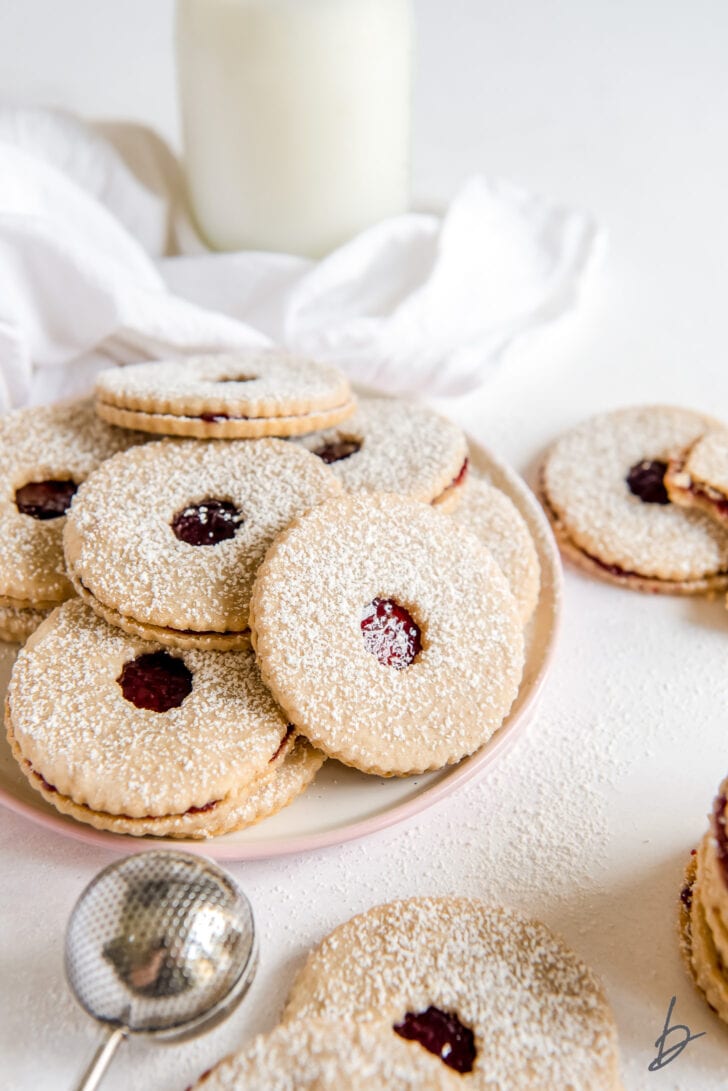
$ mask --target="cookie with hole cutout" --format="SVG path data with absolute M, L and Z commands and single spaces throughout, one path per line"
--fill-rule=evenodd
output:
M 79 490 L 65 527 L 64 543 L 68 571 L 79 596 L 106 620 L 132 634 L 177 647 L 228 650 L 247 646 L 249 601 L 256 569 L 274 538 L 297 514 L 342 491 L 340 484 L 324 463 L 302 448 L 279 439 L 243 441 L 165 440 L 140 447 L 107 461 Z
M 641 591 L 687 594 L 718 590 L 728 587 L 728 534 L 701 512 L 689 511 L 671 502 L 664 480 L 670 458 L 717 424 L 705 415 L 671 406 L 644 406 L 608 412 L 590 419 L 558 439 L 547 454 L 541 469 L 541 497 L 564 555 L 590 574 L 619 585 Z
M 96 381 L 96 406 L 98 414 L 111 424 L 161 435 L 232 439 L 298 435 L 338 424 L 353 414 L 356 405 L 348 381 L 339 368 L 293 355 L 280 349 L 253 348 L 232 353 L 201 356 L 132 365 L 101 372 Z
M 109 426 L 96 417 L 91 399 L 85 399 L 16 410 L 0 417 L 0 640 L 24 641 L 56 605 L 73 595 L 73 589 L 65 571 L 62 542 L 66 513 L 80 484 L 106 459 L 117 453 L 146 440 L 146 436 Z
M 355 414 L 341 425 L 302 438 L 298 441 L 329 464 L 347 492 L 389 492 L 441 506 L 443 511 L 456 507 L 468 471 L 468 453 L 465 435 L 457 425 L 424 405 L 393 398 L 359 398 Z
M 264 680 L 301 733 L 326 754 L 365 772 L 386 776 L 425 772 L 460 760 L 483 745 L 501 725 L 518 692 L 524 661 L 524 638 L 516 603 L 496 560 L 472 534 L 428 505 L 389 494 L 361 494 L 332 499 L 295 519 L 271 546 L 256 576 L 250 611 L 251 636 Z
M 540 922 L 472 898 L 416 897 L 378 906 L 337 927 L 309 955 L 292 986 L 283 1019 L 331 1019 L 347 1022 L 370 1019 L 387 1020 L 391 1034 L 415 1042 L 457 1072 L 462 1086 L 491 1091 L 562 1091 L 568 1087 L 588 1088 L 592 1091 L 617 1091 L 621 1088 L 616 1025 L 601 983 L 568 945 Z
M 304 743 L 298 744 L 291 726 L 260 679 L 252 652 L 230 653 L 199 651 L 173 652 L 130 636 L 108 625 L 76 598 L 59 607 L 32 635 L 14 664 L 6 702 L 6 728 L 13 753 L 28 781 L 58 810 L 94 827 L 137 836 L 207 837 L 250 825 L 290 802 L 311 780 L 324 759 Z
M 426 1051 L 392 1034 L 389 1025 L 373 1017 L 366 1022 L 357 1023 L 315 1019 L 289 1022 L 257 1037 L 238 1053 L 227 1057 L 201 1077 L 190 1091 L 337 1091 L 370 1091 L 374 1088 L 385 1088 L 389 1091 L 454 1091 L 462 1085 L 459 1077 Z

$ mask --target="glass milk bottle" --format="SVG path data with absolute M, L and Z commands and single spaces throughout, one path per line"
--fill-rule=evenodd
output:
M 192 204 L 201 233 L 213 248 L 275 250 L 319 257 L 372 223 L 406 210 L 409 202 L 409 156 L 413 22 L 411 0 L 177 0 L 177 50 L 186 171 Z

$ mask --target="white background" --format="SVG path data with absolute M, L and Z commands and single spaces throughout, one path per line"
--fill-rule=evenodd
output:
M 176 1090 L 251 1032 L 272 1025 L 302 952 L 329 928 L 358 910 L 397 895 L 432 892 L 473 894 L 521 906 L 559 929 L 604 978 L 619 1023 L 628 1091 L 710 1091 L 726 1085 L 728 1033 L 695 994 L 679 963 L 675 929 L 676 901 L 686 854 L 705 828 L 705 814 L 728 763 L 728 622 L 720 602 L 654 599 L 567 575 L 564 624 L 557 661 L 536 721 L 495 773 L 401 831 L 396 829 L 366 842 L 292 859 L 230 867 L 253 901 L 263 940 L 261 971 L 249 1000 L 229 1024 L 196 1044 L 172 1050 L 132 1043 L 107 1084 L 118 1091 Z M 728 164 L 728 5 L 720 1 L 607 2 L 518 0 L 418 0 L 419 46 L 414 157 L 415 193 L 426 201 L 448 197 L 461 179 L 476 170 L 511 178 L 552 197 L 591 209 L 610 234 L 609 258 L 578 315 L 518 346 L 483 395 L 441 406 L 528 475 L 547 441 L 593 410 L 642 401 L 671 401 L 728 415 L 726 308 Z M 47 1091 L 69 1086 L 96 1038 L 67 995 L 61 971 L 62 928 L 78 892 L 112 854 L 66 842 L 4 811 L 0 815 L 0 1023 L 1 1087 Z M 0 0 L 0 95 L 68 107 L 90 116 L 138 117 L 176 140 L 171 13 L 169 0 Z M 661 1073 L 646 1072 L 672 994 L 680 1020 L 708 1033 Z

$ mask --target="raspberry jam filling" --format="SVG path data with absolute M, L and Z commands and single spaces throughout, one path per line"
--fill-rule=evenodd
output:
M 659 460 L 644 460 L 632 466 L 625 480 L 631 492 L 645 503 L 668 505 L 670 501 L 664 482 L 664 476 L 668 468 L 667 462 Z
M 126 663 L 117 679 L 125 699 L 139 708 L 162 713 L 181 705 L 192 689 L 193 676 L 181 658 L 160 650 L 160 652 L 144 654 Z
M 313 453 L 319 457 L 324 463 L 329 464 L 346 459 L 360 450 L 362 445 L 360 441 L 351 439 L 353 440 L 342 440 L 329 443 L 325 443 L 313 450 Z
M 238 528 L 244 520 L 243 514 L 231 502 L 208 498 L 197 504 L 188 506 L 178 512 L 172 520 L 171 527 L 178 540 L 194 546 L 209 546 L 233 538 Z
M 395 1024 L 393 1030 L 402 1038 L 419 1042 L 428 1051 L 440 1057 L 443 1063 L 460 1073 L 471 1072 L 476 1056 L 473 1031 L 463 1025 L 456 1014 L 447 1013 L 431 1005 L 426 1011 L 416 1014 L 408 1011 L 401 1024 Z
M 449 487 L 454 488 L 463 484 L 467 475 L 469 464 L 468 458 L 466 457 L 458 474 L 452 481 Z
M 375 656 L 381 664 L 402 670 L 413 662 L 421 650 L 421 631 L 407 610 L 391 599 L 376 598 L 365 607 L 361 625 L 365 645 L 368 651 Z
M 222 413 L 202 413 L 199 417 L 200 420 L 210 423 L 216 423 L 228 420 L 231 418 L 226 414 Z M 238 419 L 246 419 L 244 418 L 235 418 Z
M 15 491 L 15 503 L 19 512 L 39 520 L 49 520 L 58 518 L 64 515 L 68 509 L 78 486 L 73 480 L 48 480 L 39 482 L 30 482 Z

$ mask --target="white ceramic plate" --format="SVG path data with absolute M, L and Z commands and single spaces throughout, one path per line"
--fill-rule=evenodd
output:
M 556 639 L 560 611 L 562 576 L 558 552 L 548 524 L 538 503 L 523 481 L 512 470 L 481 446 L 470 440 L 470 467 L 500 488 L 511 498 L 529 526 L 536 544 L 541 568 L 541 593 L 527 636 L 526 665 L 518 696 L 504 724 L 483 748 L 457 765 L 429 774 L 407 778 L 381 778 L 364 775 L 333 761 L 327 762 L 310 788 L 289 807 L 252 828 L 206 841 L 163 841 L 219 860 L 247 860 L 296 853 L 357 838 L 410 818 L 458 789 L 462 784 L 483 773 L 512 744 L 531 719 L 549 667 Z M 128 837 L 93 829 L 57 812 L 32 789 L 13 759 L 3 732 L 0 744 L 0 802 L 43 826 L 79 840 L 127 852 L 159 847 L 161 839 Z M 4 694 L 17 647 L 0 644 L 0 697 Z

